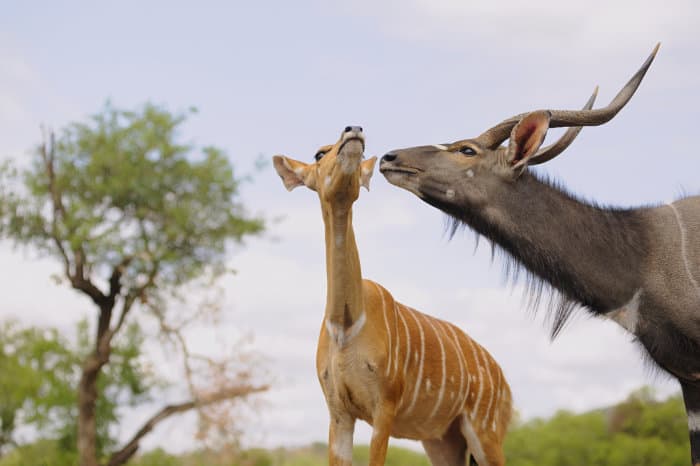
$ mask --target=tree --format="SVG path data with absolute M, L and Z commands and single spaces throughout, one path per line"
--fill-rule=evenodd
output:
M 4 376 L 0 380 L 0 406 L 3 444 L 15 447 L 14 456 L 26 464 L 33 464 L 32 455 L 42 456 L 50 447 L 56 450 L 52 456 L 62 455 L 63 461 L 54 458 L 55 464 L 74 464 L 76 459 L 76 391 L 80 378 L 80 362 L 85 359 L 91 340 L 87 321 L 81 321 L 77 328 L 75 341 L 70 340 L 55 328 L 21 327 L 17 322 L 9 321 L 0 326 L 0 373 Z M 124 404 L 137 405 L 151 399 L 150 393 L 164 385 L 152 369 L 142 363 L 144 336 L 136 323 L 127 326 L 114 340 L 110 362 L 104 369 L 99 380 L 99 391 L 104 395 L 98 398 L 96 406 L 97 450 L 101 453 L 117 446 L 112 427 L 118 420 L 118 409 Z M 14 437 L 16 429 L 28 426 L 42 437 L 42 441 L 26 445 Z
M 179 129 L 190 112 L 174 114 L 149 103 L 136 111 L 117 110 L 109 104 L 86 123 L 72 123 L 56 139 L 53 134 L 45 135 L 43 143 L 37 148 L 30 167 L 21 171 L 20 182 L 13 184 L 13 168 L 5 165 L 0 183 L 0 235 L 58 260 L 62 267 L 61 275 L 73 289 L 90 299 L 96 310 L 95 333 L 89 353 L 81 363 L 77 397 L 77 445 L 81 466 L 122 465 L 137 451 L 141 438 L 163 419 L 175 413 L 246 395 L 267 388 L 252 384 L 248 371 L 231 370 L 225 361 L 205 361 L 201 366 L 216 371 L 218 378 L 216 389 L 203 392 L 194 381 L 198 358 L 188 352 L 182 333 L 185 324 L 191 320 L 179 318 L 170 311 L 173 300 L 188 298 L 178 293 L 181 289 L 206 278 L 210 284 L 225 272 L 228 247 L 263 231 L 263 221 L 248 214 L 238 200 L 240 179 L 234 177 L 233 168 L 222 151 L 214 147 L 197 148 L 178 142 Z M 132 318 L 135 308 L 158 318 L 162 331 L 182 350 L 191 399 L 165 407 L 151 418 L 126 445 L 105 457 L 99 457 L 97 444 L 97 403 L 101 395 L 98 381 L 113 353 L 114 337 L 125 329 L 125 322 Z

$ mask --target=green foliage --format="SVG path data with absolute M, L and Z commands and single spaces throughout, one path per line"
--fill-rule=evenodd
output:
M 325 444 L 314 444 L 307 448 L 266 450 L 257 448 L 246 450 L 236 454 L 223 455 L 219 453 L 207 452 L 196 452 L 177 456 L 168 454 L 159 449 L 145 454 L 130 463 L 129 466 L 323 466 L 328 464 L 328 452 Z M 387 454 L 386 466 L 431 466 L 425 455 L 405 449 L 396 447 L 390 447 Z M 353 465 L 360 466 L 367 465 L 369 448 L 365 446 L 355 446 L 353 453 Z
M 508 464 L 514 466 L 577 466 L 582 465 L 615 466 L 631 465 L 640 466 L 662 465 L 669 466 L 686 466 L 689 460 L 689 446 L 686 417 L 680 396 L 672 397 L 662 402 L 655 401 L 647 388 L 634 393 L 625 401 L 611 408 L 577 415 L 562 411 L 548 420 L 533 420 L 516 427 L 507 435 L 505 448 Z
M 58 441 L 44 439 L 31 444 L 19 447 L 0 459 L 0 466 L 75 466 L 78 462 L 77 453 L 73 450 L 65 450 Z
M 11 166 L 0 166 L 0 235 L 64 260 L 64 252 L 81 251 L 85 261 L 96 272 L 109 272 L 126 257 L 132 259 L 121 280 L 126 284 L 138 283 L 141 274 L 149 273 L 157 263 L 159 285 L 180 285 L 208 270 L 223 271 L 227 242 L 260 232 L 263 227 L 263 220 L 248 216 L 237 199 L 239 182 L 225 153 L 216 147 L 206 147 L 197 152 L 191 145 L 178 142 L 179 130 L 189 113 L 173 114 L 149 103 L 138 111 L 118 110 L 107 104 L 101 113 L 92 117 L 89 123 L 74 123 L 67 127 L 53 145 L 47 144 L 38 148 L 31 166 L 20 174 L 21 183 L 12 182 L 13 170 Z
M 686 419 L 681 396 L 673 396 L 664 401 L 656 401 L 647 388 L 634 393 L 626 400 L 611 408 L 578 414 L 561 411 L 548 420 L 535 419 L 514 427 L 506 438 L 506 457 L 508 466 L 659 466 L 687 466 L 689 459 L 689 446 Z M 327 464 L 327 446 L 319 443 L 305 448 L 268 450 L 251 448 L 236 455 L 223 455 L 205 451 L 175 456 L 159 451 L 145 454 L 130 464 L 134 466 L 160 465 L 167 466 L 321 466 Z M 430 464 L 423 453 L 390 446 L 385 465 L 426 466 Z M 368 446 L 355 446 L 353 453 L 353 465 L 368 465 L 369 450 Z
M 75 451 L 76 417 L 76 389 L 80 376 L 80 366 L 91 343 L 88 323 L 84 321 L 78 325 L 76 342 L 72 342 L 57 330 L 32 327 L 22 328 L 15 322 L 5 322 L 0 328 L 0 374 L 0 410 L 2 421 L 2 433 L 10 441 L 16 428 L 30 425 L 46 439 L 52 439 L 53 443 L 39 443 L 16 450 L 13 454 L 22 458 L 26 455 L 34 455 L 50 447 L 59 449 L 66 454 Z M 104 395 L 97 400 L 98 448 L 103 452 L 115 445 L 114 428 L 118 421 L 118 408 L 124 405 L 135 405 L 148 400 L 150 392 L 162 386 L 162 382 L 141 362 L 144 338 L 137 324 L 128 326 L 122 334 L 116 339 L 110 365 L 106 367 L 98 382 L 99 391 Z M 27 459 L 26 464 L 34 464 Z

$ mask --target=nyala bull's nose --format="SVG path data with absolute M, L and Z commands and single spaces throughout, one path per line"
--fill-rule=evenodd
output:
M 360 133 L 363 131 L 361 126 L 346 126 L 344 132 L 346 133 L 351 132 L 355 132 Z
M 386 154 L 381 158 L 381 162 L 390 162 L 394 161 L 397 157 L 397 154 L 393 152 L 390 152 Z

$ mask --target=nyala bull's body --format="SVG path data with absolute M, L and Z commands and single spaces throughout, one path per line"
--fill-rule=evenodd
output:
M 581 111 L 537 111 L 508 119 L 473 139 L 464 139 L 448 145 L 424 146 L 391 151 L 382 158 L 380 169 L 388 181 L 409 191 L 451 216 L 457 224 L 467 225 L 505 251 L 511 260 L 528 271 L 532 280 L 550 285 L 561 297 L 556 313 L 553 335 L 558 332 L 576 305 L 583 306 L 593 314 L 613 319 L 633 335 L 652 361 L 679 380 L 687 409 L 693 465 L 700 465 L 700 197 L 688 197 L 672 203 L 629 209 L 603 208 L 580 200 L 528 170 L 528 166 L 549 160 L 563 151 L 573 140 L 582 126 L 598 125 L 609 121 L 633 95 L 655 55 L 656 48 L 645 64 L 607 107 L 591 110 L 595 94 Z M 551 146 L 539 149 L 549 127 L 570 127 L 562 139 Z M 509 146 L 500 146 L 509 137 Z

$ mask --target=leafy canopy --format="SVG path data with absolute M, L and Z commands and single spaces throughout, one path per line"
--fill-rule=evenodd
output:
M 264 226 L 261 219 L 248 216 L 236 199 L 240 180 L 234 177 L 233 168 L 225 154 L 215 147 L 206 147 L 196 152 L 192 145 L 178 142 L 179 130 L 190 112 L 172 114 L 152 104 L 147 104 L 139 111 L 118 110 L 107 104 L 101 113 L 93 116 L 88 123 L 73 123 L 63 131 L 50 149 L 46 144 L 38 149 L 31 166 L 21 174 L 22 186 L 12 185 L 13 167 L 1 167 L 5 177 L 0 181 L 0 215 L 0 233 L 19 243 L 34 246 L 41 252 L 56 256 L 69 266 L 77 261 L 88 265 L 96 272 L 108 272 L 127 258 L 128 264 L 122 276 L 122 283 L 128 288 L 138 285 L 157 267 L 159 285 L 179 285 L 199 275 L 205 270 L 223 271 L 227 240 L 241 240 L 245 235 L 260 232 Z

